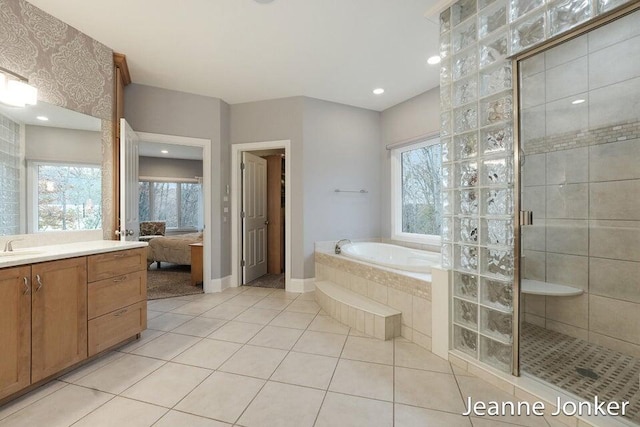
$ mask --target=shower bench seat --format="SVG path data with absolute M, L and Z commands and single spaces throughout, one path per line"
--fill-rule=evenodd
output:
M 527 279 L 523 279 L 521 283 L 521 292 L 525 294 L 551 296 L 574 296 L 581 295 L 584 290 L 570 286 Z

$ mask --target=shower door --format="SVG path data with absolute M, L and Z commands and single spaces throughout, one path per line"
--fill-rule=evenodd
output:
M 519 102 L 519 163 L 520 209 L 532 212 L 533 222 L 520 225 L 520 340 L 519 353 L 521 373 L 541 380 L 580 398 L 591 400 L 595 396 L 608 401 L 631 401 L 626 417 L 640 424 L 639 376 L 640 372 L 640 24 L 640 12 L 636 12 L 518 62 Z

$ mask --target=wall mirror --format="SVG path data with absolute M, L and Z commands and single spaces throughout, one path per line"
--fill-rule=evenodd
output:
M 13 108 L 0 104 L 0 236 L 63 231 L 98 230 L 103 226 L 102 199 L 102 123 L 100 119 L 40 101 L 36 105 L 19 108 Z

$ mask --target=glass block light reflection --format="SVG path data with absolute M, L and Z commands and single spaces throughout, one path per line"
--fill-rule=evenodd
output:
M 549 39 L 631 0 L 463 0 L 459 0 L 440 15 L 441 97 L 441 137 L 446 146 L 443 150 L 443 210 L 445 214 L 443 230 L 442 261 L 445 267 L 453 270 L 452 315 L 452 347 L 495 368 L 508 372 L 512 370 L 513 280 L 515 262 L 514 251 L 514 197 L 513 178 L 514 106 L 511 62 L 507 57 L 540 44 Z

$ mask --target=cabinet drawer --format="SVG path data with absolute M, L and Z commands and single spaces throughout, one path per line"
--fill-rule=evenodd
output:
M 121 308 L 126 307 L 135 303 L 146 300 L 147 284 L 147 270 L 137 272 L 102 280 L 88 284 L 88 318 L 93 319 Z
M 88 355 L 92 356 L 117 344 L 141 332 L 146 329 L 147 317 L 147 306 L 146 301 L 143 301 L 88 321 Z
M 124 250 L 89 256 L 88 259 L 88 281 L 92 282 L 115 277 L 138 271 L 146 270 L 146 248 L 137 248 L 139 249 Z

